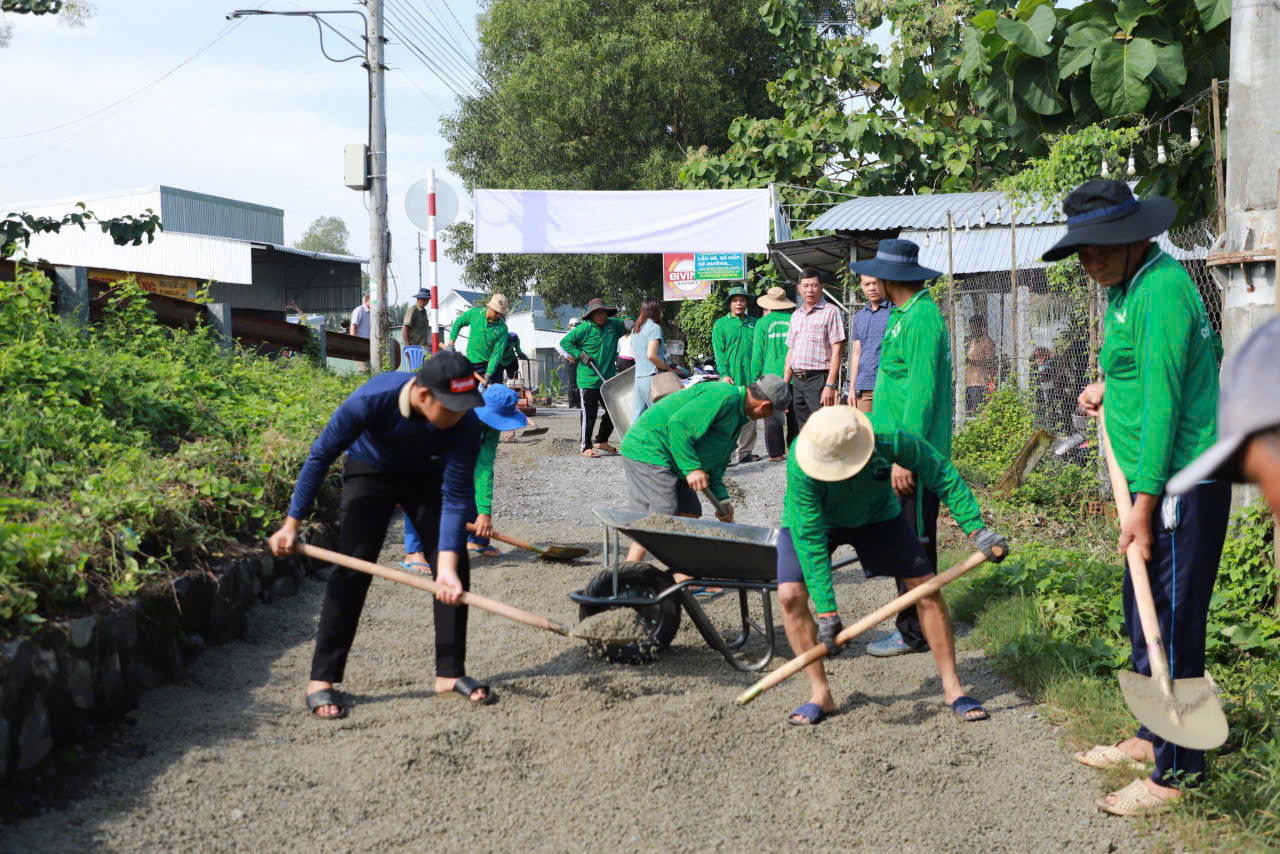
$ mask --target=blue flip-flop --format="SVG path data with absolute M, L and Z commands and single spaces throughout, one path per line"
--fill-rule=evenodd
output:
M 809 702 L 798 707 L 789 714 L 787 720 L 791 726 L 813 726 L 822 722 L 829 715 L 817 703 Z M 796 715 L 804 718 L 804 722 L 795 720 Z
M 420 561 L 408 562 L 400 561 L 400 567 L 413 572 L 420 572 L 428 574 L 431 572 L 429 564 Z
M 953 713 L 961 720 L 965 722 L 975 722 L 989 719 L 990 715 L 978 700 L 965 695 L 958 698 L 950 704 Z M 982 713 L 980 717 L 967 717 L 968 713 L 976 710 Z

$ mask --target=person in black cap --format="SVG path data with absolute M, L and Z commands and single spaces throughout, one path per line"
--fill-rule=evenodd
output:
M 408 346 L 418 346 L 429 349 L 431 342 L 431 336 L 430 315 L 427 307 L 430 299 L 430 292 L 425 289 L 420 289 L 415 296 L 414 302 L 407 309 L 403 319 L 402 331 L 403 345 Z
M 1181 265 L 1152 241 L 1173 223 L 1177 208 L 1164 197 L 1138 201 L 1124 182 L 1093 179 L 1075 190 L 1063 202 L 1069 232 L 1043 256 L 1045 261 L 1057 261 L 1077 252 L 1088 275 L 1109 290 L 1101 363 L 1106 380 L 1084 388 L 1078 402 L 1093 418 L 1102 414 L 1105 394 L 1105 426 L 1117 461 L 1129 485 L 1134 505 L 1121 527 L 1119 552 L 1135 543 L 1146 560 L 1156 610 L 1173 678 L 1200 677 L 1204 672 L 1207 615 L 1227 527 L 1231 484 L 1220 480 L 1200 482 L 1180 497 L 1165 492 L 1170 477 L 1214 444 L 1222 348 L 1195 285 Z M 1078 761 L 1093 767 L 1132 767 L 1134 762 L 1154 761 L 1155 772 L 1097 801 L 1100 810 L 1126 816 L 1162 811 L 1183 788 L 1200 784 L 1205 769 L 1204 752 L 1174 745 L 1141 726 L 1134 737 L 1077 754 Z M 1135 671 L 1150 676 L 1147 647 L 1127 573 L 1123 587 L 1123 606 Z
M 429 560 L 433 576 L 442 587 L 434 602 L 436 693 L 455 691 L 478 703 L 493 703 L 497 694 L 464 674 L 467 608 L 458 606 L 461 593 L 469 587 L 469 565 L 465 546 L 468 511 L 474 496 L 473 475 L 480 444 L 481 423 L 471 410 L 484 404 L 470 362 L 462 355 L 447 350 L 428 359 L 412 378 L 400 372 L 383 372 L 362 385 L 335 411 L 302 467 L 284 524 L 268 540 L 272 553 L 281 557 L 294 551 L 301 519 L 305 517 L 332 463 L 346 451 L 340 518 L 340 552 L 374 562 L 380 553 L 390 519 L 397 506 L 402 507 L 431 551 Z M 307 706 L 313 715 L 328 719 L 342 718 L 348 713 L 333 685 L 342 680 L 371 576 L 336 566 L 328 578 L 306 697 Z

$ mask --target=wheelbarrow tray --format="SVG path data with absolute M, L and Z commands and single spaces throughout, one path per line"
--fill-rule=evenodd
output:
M 683 527 L 702 528 L 719 533 L 706 535 L 641 527 L 637 523 L 651 515 L 610 508 L 593 510 L 604 525 L 624 533 L 673 570 L 701 579 L 742 581 L 757 584 L 772 584 L 776 578 L 776 544 L 779 533 L 776 529 L 680 517 L 671 517 Z
M 634 382 L 635 378 L 635 367 L 630 367 L 605 381 L 601 387 L 602 400 L 619 437 L 624 439 L 632 424 Z

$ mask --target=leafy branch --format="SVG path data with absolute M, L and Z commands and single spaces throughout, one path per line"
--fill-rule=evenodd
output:
M 0 223 L 0 260 L 10 258 L 21 248 L 28 248 L 32 235 L 44 233 L 59 233 L 64 226 L 78 226 L 83 232 L 89 222 L 96 223 L 104 234 L 108 234 L 116 245 L 141 245 L 144 237 L 149 244 L 155 240 L 155 232 L 164 230 L 159 217 L 149 207 L 142 216 L 126 215 L 109 219 L 99 219 L 81 203 L 76 203 L 77 210 L 60 217 L 35 216 L 25 212 L 9 212 Z

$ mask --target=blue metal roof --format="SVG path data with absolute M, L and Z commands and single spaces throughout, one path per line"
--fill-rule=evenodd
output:
M 890 231 L 906 229 L 944 229 L 947 225 L 947 212 L 951 212 L 955 228 L 963 228 L 966 224 L 977 229 L 984 219 L 987 224 L 1008 223 L 1013 205 L 1002 192 L 987 192 L 867 197 L 859 197 L 834 206 L 811 222 L 806 230 L 810 232 L 835 230 L 848 231 Z M 1016 224 L 1028 226 L 1063 222 L 1065 217 L 1054 208 L 1020 210 L 1017 216 Z

